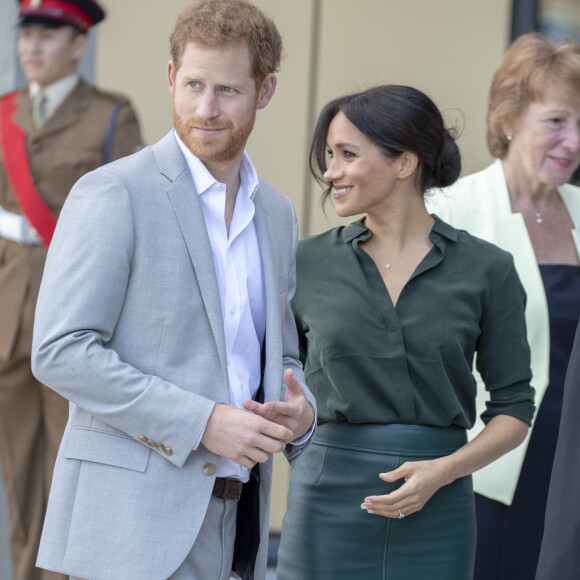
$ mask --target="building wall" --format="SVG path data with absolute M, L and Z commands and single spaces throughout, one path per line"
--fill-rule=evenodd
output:
M 278 79 L 277 93 L 266 109 L 258 112 L 257 124 L 247 147 L 261 176 L 291 198 L 297 210 L 303 236 L 320 232 L 340 222 L 329 207 L 325 218 L 318 204 L 319 189 L 310 177 L 307 168 L 308 143 L 316 117 L 324 104 L 336 96 L 383 83 L 409 84 L 423 90 L 433 98 L 450 124 L 461 129 L 460 145 L 464 161 L 464 174 L 476 171 L 491 162 L 485 144 L 485 113 L 488 87 L 508 45 L 511 20 L 511 0 L 489 0 L 485 2 L 467 2 L 463 0 L 361 0 L 354 2 L 347 0 L 255 0 L 277 23 L 284 39 L 286 55 Z M 148 2 L 149 10 L 144 10 L 142 0 L 102 0 L 108 11 L 108 19 L 100 25 L 97 47 L 96 76 L 98 84 L 127 93 L 138 108 L 147 144 L 156 141 L 171 128 L 171 100 L 167 83 L 168 37 L 179 11 L 190 3 L 184 0 L 166 0 L 162 5 Z M 271 526 L 274 532 L 279 530 L 285 505 L 289 469 L 283 459 L 276 458 Z

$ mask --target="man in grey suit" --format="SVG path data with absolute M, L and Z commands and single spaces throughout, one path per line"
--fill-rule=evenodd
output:
M 274 93 L 283 42 L 273 22 L 246 0 L 202 0 L 179 16 L 171 38 L 171 59 L 168 70 L 175 130 L 151 147 L 82 177 L 67 199 L 50 248 L 36 314 L 32 368 L 39 379 L 71 401 L 70 416 L 58 456 L 38 560 L 38 566 L 90 580 L 226 580 L 233 569 L 243 578 L 265 578 L 272 453 L 283 451 L 292 462 L 308 444 L 314 429 L 315 403 L 304 383 L 290 303 L 295 285 L 296 216 L 289 200 L 259 179 L 244 148 L 258 110 L 265 107 Z

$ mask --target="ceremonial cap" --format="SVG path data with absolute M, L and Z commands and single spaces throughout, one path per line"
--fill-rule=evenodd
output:
M 85 34 L 91 26 L 96 24 L 103 20 L 105 16 L 104 9 L 94 0 L 20 0 L 20 26 L 27 26 L 35 25 L 49 27 L 65 25 L 71 25 Z

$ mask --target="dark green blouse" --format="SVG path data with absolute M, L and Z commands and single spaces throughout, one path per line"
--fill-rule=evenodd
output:
M 374 262 L 358 245 L 372 236 L 362 220 L 301 241 L 297 252 L 297 288 L 293 304 L 300 340 L 301 357 L 305 368 L 306 381 L 317 400 L 319 422 L 392 423 L 469 427 L 474 425 L 476 386 L 472 371 L 474 357 L 477 352 L 477 367 L 490 393 L 490 401 L 482 418 L 486 422 L 498 414 L 512 415 L 530 424 L 534 411 L 534 391 L 531 385 L 530 355 L 524 319 L 525 295 L 510 254 L 437 219 L 429 236 L 434 246 L 421 262 L 402 291 L 395 308 Z

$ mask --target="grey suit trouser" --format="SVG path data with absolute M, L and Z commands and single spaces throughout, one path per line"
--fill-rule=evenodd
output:
M 167 580 L 230 580 L 233 557 L 236 528 L 237 500 L 223 500 L 212 497 L 209 504 L 205 518 L 194 545 L 185 560 Z M 80 578 L 71 576 L 69 580 L 83 580 Z M 165 548 L 171 550 L 171 545 Z

